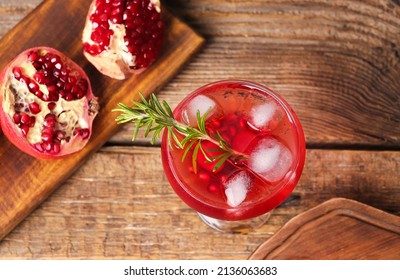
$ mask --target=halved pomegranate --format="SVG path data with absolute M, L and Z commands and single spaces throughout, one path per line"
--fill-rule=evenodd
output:
M 60 52 L 54 49 L 46 47 L 39 47 L 25 50 L 6 66 L 0 76 L 0 121 L 3 132 L 10 141 L 21 150 L 37 158 L 42 158 L 46 159 L 62 157 L 77 152 L 85 146 L 91 136 L 92 124 L 98 110 L 97 98 L 93 95 L 90 82 L 85 72 L 77 64 Z
M 148 67 L 160 54 L 163 38 L 164 24 L 160 15 L 160 4 L 159 0 L 94 0 L 90 6 L 82 36 L 84 54 L 89 61 L 102 73 L 113 78 L 122 80 L 133 74 L 138 74 Z

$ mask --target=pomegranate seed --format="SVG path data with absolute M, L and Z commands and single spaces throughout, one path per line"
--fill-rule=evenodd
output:
M 14 67 L 12 71 L 14 78 L 18 80 L 22 77 L 22 71 L 20 67 Z
M 56 103 L 59 99 L 59 95 L 58 94 L 53 92 L 54 93 L 50 93 L 49 96 L 49 100 L 51 101 L 55 101 Z
M 112 2 L 112 6 L 116 7 L 120 6 L 124 4 L 123 1 L 124 0 L 115 0 Z
M 27 77 L 23 76 L 21 76 L 20 81 L 24 82 L 27 86 L 28 85 L 30 81 L 31 80 Z
M 75 94 L 76 99 L 80 99 L 84 97 L 86 95 L 82 92 L 84 91 L 78 90 Z
M 65 133 L 63 131 L 59 131 L 59 130 L 55 132 L 55 138 L 61 141 L 61 140 L 65 139 Z
M 45 61 L 42 66 L 43 68 L 48 70 L 52 70 L 54 66 L 50 61 Z
M 45 71 L 41 70 L 37 72 L 33 75 L 34 80 L 40 84 L 44 84 L 45 78 L 46 80 L 44 73 L 44 72 Z
M 56 104 L 57 103 L 52 102 L 48 103 L 48 108 L 49 110 L 53 110 L 56 106 Z
M 228 178 L 228 176 L 224 175 L 222 175 L 220 179 L 221 183 L 224 184 L 225 184 Z
M 52 59 L 53 55 L 54 54 L 48 53 L 47 52 L 44 56 L 44 58 L 46 61 L 50 61 Z
M 36 91 L 34 94 L 39 98 L 43 100 L 43 95 L 44 97 L 43 91 L 42 93 L 39 89 L 39 91 Z
M 57 70 L 61 70 L 62 66 L 63 65 L 59 62 L 58 62 L 54 64 L 54 66 Z
M 143 19 L 139 18 L 135 18 L 133 22 L 135 25 L 144 25 L 144 23 Z
M 43 142 L 45 143 L 42 143 L 42 147 L 45 151 L 50 152 L 53 148 L 53 147 L 52 143 L 47 142 Z
M 159 29 L 163 29 L 164 27 L 164 23 L 162 21 L 158 21 L 157 26 Z
M 123 22 L 122 15 L 112 15 L 110 19 L 112 23 L 117 24 L 121 24 Z
M 56 120 L 56 116 L 53 114 L 50 113 L 48 114 L 43 118 L 48 121 L 48 120 L 55 121 Z
M 30 102 L 29 107 L 30 111 L 34 114 L 39 114 L 37 113 L 41 112 L 41 109 L 39 104 L 35 102 L 31 103 Z
M 219 187 L 217 185 L 213 184 L 212 184 L 208 186 L 208 190 L 213 193 L 219 192 Z
M 27 125 L 29 124 L 30 120 L 30 116 L 23 112 L 20 114 L 21 118 L 21 123 Z
M 62 130 L 58 130 L 55 132 L 55 136 L 54 137 L 59 140 L 61 141 L 61 140 L 65 139 L 65 132 L 61 131 Z
M 63 89 L 65 85 L 64 82 L 60 81 L 57 81 L 56 85 L 59 89 Z
M 42 141 L 44 142 L 48 142 L 52 141 L 53 137 L 53 135 L 49 133 L 42 133 L 41 138 Z
M 33 62 L 37 61 L 39 58 L 39 56 L 37 52 L 31 52 L 28 56 L 28 61 Z
M 51 127 L 55 127 L 55 121 L 51 120 L 44 120 L 43 126 L 51 128 Z
M 59 92 L 59 96 L 64 99 L 65 99 L 66 95 L 65 91 L 61 90 Z
M 39 86 L 32 80 L 29 80 L 28 87 L 30 91 L 31 92 L 33 93 L 39 90 Z
M 72 94 L 76 94 L 79 90 L 79 87 L 77 85 L 73 85 L 71 91 Z
M 35 149 L 39 151 L 39 152 L 43 152 L 44 150 L 41 144 L 39 143 L 38 143 L 34 145 Z
M 63 66 L 60 71 L 61 71 L 61 75 L 64 76 L 68 76 L 69 72 L 69 70 L 64 66 Z
M 13 115 L 13 119 L 15 124 L 19 124 L 21 122 L 21 118 L 20 114 L 16 113 Z
M 40 62 L 36 61 L 32 63 L 32 64 L 36 70 L 40 70 L 42 68 L 42 64 Z
M 105 12 L 104 14 L 102 14 L 97 18 L 102 22 L 107 22 L 108 20 L 108 16 Z
M 28 135 L 29 131 L 29 126 L 25 125 L 23 125 L 20 127 L 22 134 L 26 137 Z
M 53 76 L 58 79 L 59 78 L 62 76 L 60 71 L 57 69 L 53 69 Z
M 73 76 L 68 76 L 68 80 L 67 78 L 68 83 L 73 84 L 75 84 L 77 82 L 77 78 Z
M 73 86 L 69 83 L 66 83 L 64 89 L 66 91 L 71 91 L 72 87 Z
M 58 154 L 60 152 L 61 148 L 60 144 L 58 143 L 54 143 L 53 147 L 53 151 L 52 152 L 56 154 Z
M 43 93 L 42 100 L 45 101 L 49 101 L 49 96 L 48 95 L 44 95 Z
M 199 178 L 207 184 L 209 184 L 211 180 L 210 175 L 208 173 L 202 172 L 198 174 Z
M 54 135 L 54 129 L 50 127 L 44 127 L 42 131 L 42 134 L 47 134 Z
M 65 100 L 70 101 L 74 100 L 74 97 L 72 93 L 67 93 L 65 99 Z
M 53 85 L 49 85 L 48 88 L 49 93 L 57 93 L 57 86 Z
M 35 125 L 36 119 L 33 115 L 32 117 L 31 115 L 29 123 L 29 127 L 33 127 Z
M 54 64 L 60 63 L 60 64 L 62 63 L 61 58 L 57 55 L 55 54 L 54 53 L 50 59 L 50 61 Z

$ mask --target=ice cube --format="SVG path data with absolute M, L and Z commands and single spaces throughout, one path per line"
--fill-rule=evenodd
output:
M 250 114 L 249 124 L 254 128 L 258 130 L 266 130 L 270 131 L 274 129 L 279 123 L 283 116 L 281 109 L 276 102 L 270 101 L 272 102 L 265 103 L 255 106 L 251 109 Z
M 288 172 L 291 167 L 293 158 L 291 152 L 285 145 L 274 138 L 269 137 L 261 140 L 257 143 L 255 148 L 251 153 L 249 159 L 249 168 L 270 182 L 275 182 L 281 180 Z
M 245 199 L 248 191 L 251 186 L 252 182 L 252 180 L 249 174 L 245 171 L 241 171 L 237 173 L 236 173 L 229 178 L 225 184 L 225 194 L 227 198 L 227 202 L 231 207 L 235 207 L 241 204 Z
M 204 95 L 198 95 L 191 100 L 187 106 L 187 109 L 182 112 L 182 116 L 183 120 L 187 122 L 189 124 L 194 125 L 197 123 L 197 119 L 196 115 L 198 110 L 200 112 L 200 116 L 203 116 L 208 110 L 208 113 L 209 117 L 212 113 L 212 112 L 216 110 L 217 106 L 216 102 L 210 98 Z

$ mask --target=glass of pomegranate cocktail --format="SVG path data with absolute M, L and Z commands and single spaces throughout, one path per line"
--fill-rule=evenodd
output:
M 300 122 L 291 107 L 277 94 L 261 85 L 246 81 L 227 80 L 208 84 L 196 90 L 185 98 L 173 112 L 177 121 L 194 127 L 198 126 L 197 116 L 205 116 L 204 121 L 205 129 L 212 140 L 203 139 L 196 152 L 197 144 L 187 149 L 171 148 L 167 141 L 168 133 L 164 133 L 162 144 L 162 162 L 168 179 L 172 187 L 181 199 L 192 208 L 198 212 L 203 221 L 217 230 L 232 232 L 243 232 L 251 230 L 261 225 L 268 219 L 270 211 L 283 202 L 291 193 L 298 181 L 302 172 L 305 159 L 305 143 L 303 131 Z
M 305 158 L 305 140 L 301 125 L 293 110 L 280 96 L 264 86 L 249 81 L 237 80 L 227 80 L 216 82 L 203 86 L 187 96 L 173 111 L 165 101 L 161 102 L 153 94 L 147 102 L 142 95 L 142 103 L 134 101 L 135 107 L 130 108 L 122 104 L 116 111 L 123 112 L 117 119 L 118 123 L 131 122 L 136 123 L 134 139 L 140 127 L 147 127 L 145 137 L 153 131 L 153 143 L 164 129 L 161 145 L 162 162 L 167 177 L 173 189 L 184 202 L 196 211 L 204 222 L 213 228 L 225 232 L 248 232 L 264 224 L 270 215 L 271 210 L 283 202 L 291 193 L 298 181 L 303 169 Z

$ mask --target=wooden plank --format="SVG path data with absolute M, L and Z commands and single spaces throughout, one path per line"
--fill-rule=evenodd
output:
M 270 259 L 309 259 L 316 260 L 327 259 L 332 260 L 337 259 L 356 260 L 400 260 L 400 217 L 389 214 L 353 200 L 337 198 L 328 201 L 295 217 L 291 220 L 271 238 L 260 246 L 251 256 L 251 260 Z
M 174 11 L 209 40 L 203 52 L 160 92 L 160 98 L 168 101 L 174 107 L 184 96 L 203 84 L 220 79 L 233 78 L 248 79 L 265 84 L 281 94 L 293 107 L 303 124 L 308 145 L 314 147 L 344 146 L 350 148 L 383 146 L 392 149 L 399 149 L 400 145 L 400 55 L 400 7 L 395 1 L 370 0 L 366 1 L 331 1 L 327 0 L 295 1 L 274 0 L 270 1 L 251 1 L 245 0 L 229 1 L 201 0 L 197 1 L 167 0 L 166 4 L 172 7 Z M 129 143 L 133 126 L 127 126 L 111 140 L 115 143 Z
M 119 128 L 114 120 L 115 116 L 111 111 L 120 102 L 129 103 L 132 99 L 137 98 L 139 90 L 146 96 L 165 85 L 200 48 L 204 40 L 184 23 L 166 11 L 165 16 L 167 28 L 166 33 L 166 42 L 161 57 L 149 68 L 142 74 L 123 81 L 113 80 L 100 74 L 83 57 L 80 39 L 87 11 L 91 1 L 74 0 L 74 1 L 46 0 L 39 6 L 6 35 L 1 39 L 0 46 L 2 53 L 1 68 L 16 55 L 21 51 L 32 46 L 45 45 L 50 46 L 62 51 L 72 58 L 85 69 L 92 83 L 94 92 L 99 98 L 101 109 L 94 123 L 92 138 L 83 151 L 63 159 L 50 161 L 37 160 L 19 151 L 6 140 L 4 135 L 0 135 L 0 168 L 1 172 L 0 181 L 0 239 L 4 236 L 38 205 L 82 164 L 89 155 L 101 147 Z
M 97 259 L 247 259 L 256 248 L 268 239 L 293 217 L 332 198 L 345 197 L 366 203 L 400 216 L 400 152 L 313 150 L 308 150 L 304 172 L 291 197 L 280 207 L 276 209 L 267 224 L 255 232 L 245 235 L 228 235 L 219 233 L 203 224 L 194 212 L 183 203 L 172 190 L 163 172 L 159 147 L 104 147 L 90 157 L 87 162 L 23 222 L 0 243 L 0 258 L 7 259 L 13 258 L 44 259 L 48 258 Z
M 204 51 L 159 93 L 160 98 L 168 101 L 173 107 L 187 94 L 203 84 L 219 79 L 234 78 L 248 79 L 265 84 L 283 95 L 294 108 L 303 124 L 308 145 L 314 147 L 327 147 L 338 146 L 352 148 L 381 146 L 392 149 L 399 149 L 400 145 L 400 82 L 397 78 L 400 73 L 400 39 L 398 35 L 400 30 L 400 7 L 396 2 L 387 0 L 347 1 L 342 2 L 325 0 L 299 1 L 270 0 L 256 1 L 241 0 L 231 1 L 200 0 L 196 1 L 167 0 L 162 1 L 181 18 L 205 37 L 210 38 Z M 6 8 L 0 11 L 0 20 L 6 24 L 0 26 L 0 31 L 17 22 L 19 15 L 40 1 L 30 0 L 19 2 L 8 0 L 0 0 Z M 112 143 L 130 144 L 133 126 L 126 126 L 112 138 Z

